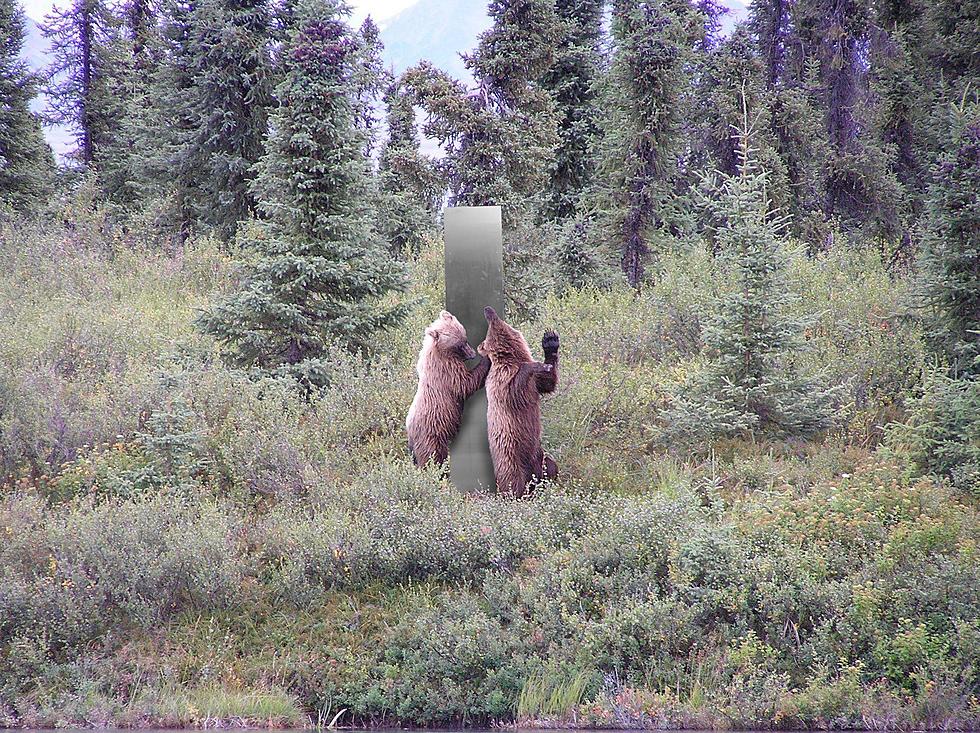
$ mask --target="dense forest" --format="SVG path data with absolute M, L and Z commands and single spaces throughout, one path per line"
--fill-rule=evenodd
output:
M 25 20 L 16 0 L 0 0 L 0 727 L 518 725 L 651 728 L 978 729 L 980 714 L 980 3 L 963 0 L 753 0 L 747 20 L 722 34 L 724 7 L 711 0 L 489 0 L 490 26 L 463 60 L 471 78 L 458 80 L 425 60 L 397 76 L 385 68 L 377 24 L 352 25 L 340 0 L 70 0 L 45 21 L 52 68 L 35 75 L 21 59 Z M 445 204 L 503 207 L 508 318 L 535 344 L 546 327 L 561 333 L 562 382 L 543 404 L 544 442 L 562 472 L 523 500 L 456 490 L 439 470 L 413 466 L 403 433 L 422 333 L 444 302 L 440 213 Z M 67 125 L 75 150 L 56 162 L 41 125 Z M 48 109 L 30 111 L 43 89 Z

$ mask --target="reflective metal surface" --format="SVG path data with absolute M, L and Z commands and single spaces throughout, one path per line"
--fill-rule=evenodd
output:
M 495 207 L 458 207 L 445 209 L 445 257 L 446 309 L 455 315 L 465 327 L 470 344 L 475 348 L 484 340 L 488 328 L 482 309 L 489 304 L 504 318 L 501 209 Z M 450 450 L 450 477 L 456 487 L 463 491 L 494 487 L 495 483 L 487 436 L 487 405 L 485 389 L 481 389 L 466 402 L 459 433 Z

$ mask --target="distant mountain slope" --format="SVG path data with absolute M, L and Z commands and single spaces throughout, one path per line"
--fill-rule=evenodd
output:
M 429 60 L 432 64 L 458 78 L 470 78 L 458 54 L 474 49 L 478 35 L 489 27 L 490 22 L 486 10 L 486 3 L 481 0 L 419 0 L 417 3 L 381 24 L 381 36 L 385 46 L 385 59 L 398 74 L 423 59 Z

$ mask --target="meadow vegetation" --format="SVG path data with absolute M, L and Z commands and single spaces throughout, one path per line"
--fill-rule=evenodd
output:
M 404 446 L 403 421 L 414 390 L 414 361 L 424 326 L 442 304 L 442 243 L 430 239 L 408 262 L 411 287 L 390 301 L 408 309 L 403 324 L 379 336 L 371 356 L 329 352 L 327 385 L 311 393 L 296 389 L 289 376 L 260 376 L 227 366 L 193 324 L 202 309 L 233 287 L 240 272 L 237 253 L 204 236 L 170 253 L 144 243 L 83 205 L 73 227 L 2 224 L 0 247 L 0 724 L 12 726 L 487 725 L 494 722 L 609 727 L 962 729 L 980 726 L 980 524 L 977 520 L 976 436 L 951 440 L 976 429 L 968 399 L 927 352 L 910 280 L 871 246 L 836 245 L 811 257 L 789 242 L 784 247 L 790 286 L 802 296 L 792 305 L 808 323 L 798 367 L 833 388 L 834 425 L 813 438 L 697 438 L 673 430 L 682 389 L 705 369 L 702 328 L 734 285 L 706 244 L 695 238 L 661 257 L 662 275 L 638 293 L 626 287 L 542 289 L 513 319 L 533 343 L 547 326 L 562 334 L 562 382 L 544 405 L 545 444 L 562 468 L 561 479 L 519 502 L 489 494 L 461 495 L 439 472 L 414 468 Z

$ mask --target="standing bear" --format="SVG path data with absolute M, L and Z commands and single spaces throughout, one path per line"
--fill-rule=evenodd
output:
M 478 356 L 468 342 L 465 328 L 450 312 L 443 310 L 438 318 L 426 329 L 416 368 L 419 384 L 406 420 L 409 449 L 416 464 L 422 466 L 432 460 L 443 464 L 448 458 L 450 445 L 458 432 L 465 400 L 484 385 L 489 368 L 489 362 L 485 357 L 471 372 L 465 362 Z
M 557 466 L 553 459 L 543 453 L 540 405 L 540 395 L 555 391 L 558 381 L 558 361 L 559 339 L 555 331 L 546 331 L 542 341 L 545 358 L 544 364 L 533 360 L 527 341 L 521 333 L 503 321 L 492 308 L 488 307 L 483 310 L 489 326 L 486 339 L 478 348 L 479 354 L 489 358 L 491 366 L 486 381 L 488 405 L 488 432 L 490 449 L 498 491 L 518 498 L 525 495 L 531 482 L 536 479 L 557 477 Z

